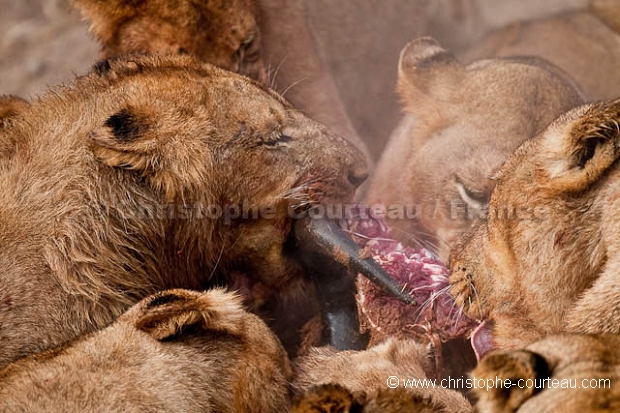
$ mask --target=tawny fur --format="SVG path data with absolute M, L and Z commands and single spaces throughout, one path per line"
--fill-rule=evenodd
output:
M 493 382 L 493 388 L 478 388 L 474 391 L 478 399 L 477 408 L 480 413 L 550 413 L 615 412 L 620 409 L 620 337 L 615 335 L 565 335 L 548 336 L 522 350 L 493 352 L 486 356 L 471 374 L 475 379 Z M 514 385 L 509 388 L 498 388 L 495 384 L 499 380 L 510 380 Z
M 29 105 L 27 101 L 19 97 L 10 95 L 0 95 L 0 128 L 4 127 L 5 123 L 12 117 L 18 115 L 23 112 L 27 109 Z
M 345 1 L 321 0 L 258 0 L 261 15 L 265 61 L 278 73 L 275 79 L 278 90 L 288 90 L 286 96 L 297 107 L 347 137 L 346 124 L 352 124 L 351 132 L 357 132 L 373 157 L 377 159 L 400 117 L 401 112 L 394 91 L 399 51 L 410 39 L 429 35 L 434 37 L 447 47 L 458 52 L 466 50 L 488 32 L 514 21 L 536 18 L 587 7 L 587 0 L 509 0 L 501 1 L 475 0 L 391 0 L 388 8 L 384 0 Z
M 330 347 L 313 348 L 308 355 L 297 358 L 294 363 L 295 377 L 293 387 L 298 396 L 295 412 L 329 412 L 329 409 L 320 410 L 317 406 L 328 406 L 333 400 L 338 401 L 335 405 L 349 407 L 341 411 L 348 412 L 361 411 L 369 413 L 408 411 L 399 409 L 405 406 L 413 411 L 436 412 L 469 412 L 473 410 L 464 397 L 455 391 L 441 388 L 405 388 L 403 383 L 401 388 L 392 390 L 388 388 L 388 377 L 394 376 L 400 379 L 427 379 L 427 373 L 433 369 L 426 347 L 411 340 L 389 339 L 383 343 L 364 351 L 345 351 L 339 352 Z M 354 410 L 354 405 L 365 406 L 363 410 Z M 351 395 L 349 399 L 341 389 L 346 389 Z
M 105 326 L 143 296 L 165 288 L 198 288 L 220 282 L 242 289 L 252 310 L 266 317 L 293 352 L 300 327 L 319 310 L 312 284 L 305 278 L 296 261 L 286 254 L 285 245 L 292 221 L 289 207 L 348 200 L 366 173 L 361 155 L 343 140 L 330 134 L 325 128 L 300 114 L 279 96 L 248 79 L 183 56 L 131 58 L 101 62 L 91 74 L 78 79 L 75 86 L 57 89 L 32 103 L 27 116 L 17 118 L 4 132 L 15 144 L 13 156 L 0 164 L 0 268 L 0 366 L 30 353 L 40 351 Z M 213 207 L 264 210 L 258 218 L 225 219 Z
M 540 59 L 528 57 L 481 60 L 465 66 L 431 37 L 413 40 L 401 51 L 398 87 L 405 113 L 404 120 L 392 136 L 374 174 L 366 203 L 383 202 L 388 208 L 388 221 L 393 228 L 393 235 L 409 245 L 419 243 L 437 252 L 446 261 L 455 242 L 476 219 L 484 215 L 490 192 L 495 184 L 492 177 L 506 159 L 522 142 L 538 133 L 561 114 L 583 102 L 582 97 L 576 85 L 560 69 Z
M 276 337 L 258 317 L 242 310 L 240 297 L 222 290 L 213 290 L 202 293 L 185 290 L 167 290 L 146 298 L 131 308 L 111 325 L 97 332 L 43 353 L 31 356 L 11 364 L 0 372 L 0 411 L 58 412 L 75 411 L 172 412 L 246 412 L 267 413 L 287 411 L 289 402 L 289 382 L 292 372 L 286 353 Z
M 407 389 L 402 388 L 388 389 L 390 388 L 379 389 L 368 394 L 362 393 L 355 396 L 348 390 L 341 386 L 332 384 L 313 387 L 299 396 L 293 404 L 292 413 L 400 413 L 405 412 L 428 413 L 440 413 L 471 412 L 472 408 L 464 402 L 462 406 L 448 405 L 430 395 L 426 394 L 422 391 L 415 393 Z
M 488 57 L 499 57 L 521 55 L 530 55 L 544 58 L 566 71 L 577 83 L 584 92 L 588 101 L 616 98 L 620 93 L 620 75 L 616 69 L 620 63 L 620 1 L 616 0 L 589 0 L 591 6 L 587 9 L 564 13 L 549 17 L 516 22 L 492 33 L 463 55 L 463 60 L 468 62 Z
M 620 99 L 579 107 L 562 116 L 538 136 L 524 143 L 508 160 L 497 175 L 497 184 L 491 195 L 489 214 L 461 244 L 452 258 L 452 292 L 470 316 L 490 320 L 494 326 L 492 332 L 495 345 L 500 348 L 519 348 L 551 333 L 566 332 L 620 334 L 620 296 L 616 288 L 620 279 L 619 248 L 620 221 L 615 211 L 620 207 L 620 171 L 616 161 L 620 153 Z
M 183 0 L 179 1 L 159 0 L 151 0 L 139 2 L 128 0 L 101 1 L 97 0 L 72 0 L 73 5 L 79 8 L 90 24 L 90 29 L 102 46 L 102 58 L 108 58 L 122 54 L 135 53 L 189 53 L 208 63 L 249 76 L 255 79 L 265 81 L 266 74 L 261 52 L 261 33 L 258 22 L 259 15 L 255 0 Z
M 546 16 L 562 11 L 585 7 L 588 0 L 517 0 L 491 4 L 484 0 L 394 0 L 389 7 L 384 7 L 383 0 L 367 0 L 364 4 L 336 2 L 328 0 L 151 0 L 138 2 L 127 0 L 72 0 L 91 24 L 91 30 L 103 46 L 105 56 L 138 51 L 161 53 L 189 52 L 208 62 L 263 80 L 285 94 L 294 106 L 352 142 L 362 151 L 369 147 L 368 157 L 377 158 L 399 117 L 398 103 L 393 93 L 398 52 L 409 39 L 431 34 L 459 50 L 473 43 L 490 30 L 498 28 L 511 21 Z
M 0 159 L 12 156 L 16 145 L 14 141 L 15 137 L 10 137 L 3 133 L 3 129 L 8 128 L 9 124 L 13 121 L 15 117 L 25 112 L 29 106 L 29 103 L 24 99 L 11 95 L 0 95 Z
M 616 0 L 590 0 L 589 8 L 594 14 L 612 29 L 615 33 L 620 33 L 620 1 Z

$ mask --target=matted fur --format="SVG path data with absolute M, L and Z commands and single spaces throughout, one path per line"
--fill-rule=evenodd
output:
M 402 340 L 390 339 L 383 343 L 363 351 L 337 351 L 330 347 L 312 348 L 308 355 L 297 358 L 294 363 L 295 377 L 293 385 L 297 398 L 293 411 L 297 413 L 316 412 L 376 412 L 395 413 L 401 411 L 416 411 L 440 413 L 449 412 L 471 412 L 472 408 L 464 397 L 455 391 L 442 388 L 415 388 L 412 384 L 406 389 L 403 381 L 397 389 L 388 389 L 388 378 L 392 376 L 402 380 L 422 380 L 427 377 L 426 371 L 433 371 L 426 347 L 411 340 Z M 331 411 L 327 406 L 339 406 Z
M 196 288 L 216 283 L 230 283 L 243 290 L 253 311 L 266 316 L 293 352 L 300 327 L 319 310 L 312 284 L 284 248 L 292 224 L 288 207 L 349 199 L 366 173 L 362 156 L 348 144 L 298 112 L 276 94 L 246 78 L 182 56 L 156 57 L 143 56 L 101 62 L 90 75 L 78 79 L 75 86 L 57 89 L 32 103 L 27 116 L 17 118 L 4 132 L 14 143 L 13 156 L 0 164 L 0 245 L 0 365 L 35 351 L 42 350 L 108 324 L 139 299 L 158 290 L 175 287 Z M 255 219 L 227 219 L 212 215 L 208 206 L 245 206 L 268 211 Z
M 500 348 L 516 348 L 524 346 L 546 335 L 559 332 L 604 333 L 620 334 L 620 297 L 616 289 L 620 278 L 618 258 L 620 223 L 616 213 L 620 201 L 618 159 L 620 152 L 620 100 L 581 106 L 562 116 L 537 137 L 524 143 L 508 160 L 497 175 L 497 184 L 492 193 L 488 218 L 479 225 L 457 250 L 452 259 L 452 293 L 470 316 L 489 320 L 493 323 L 492 335 L 495 345 Z
M 244 311 L 241 306 L 241 297 L 217 289 L 202 293 L 185 290 L 167 290 L 146 298 L 131 308 L 111 325 L 99 331 L 40 354 L 30 356 L 11 364 L 0 372 L 0 411 L 58 412 L 75 411 L 172 412 L 247 412 L 266 413 L 287 411 L 289 402 L 289 382 L 292 372 L 285 351 L 270 329 L 257 317 Z
M 266 80 L 265 66 L 262 59 L 261 40 L 258 9 L 254 0 L 184 0 L 171 2 L 167 0 L 153 0 L 137 2 L 132 0 L 72 0 L 72 4 L 79 9 L 90 23 L 90 29 L 102 46 L 102 57 L 108 58 L 122 54 L 137 53 L 189 53 L 204 61 L 226 69 L 247 75 L 258 80 Z
M 493 382 L 494 388 L 478 388 L 474 391 L 478 399 L 477 408 L 480 413 L 550 413 L 615 412 L 620 409 L 620 337 L 613 335 L 564 335 L 551 336 L 532 344 L 521 350 L 493 352 L 486 356 L 471 374 L 475 379 Z M 514 385 L 502 388 L 494 384 L 500 381 L 510 380 Z

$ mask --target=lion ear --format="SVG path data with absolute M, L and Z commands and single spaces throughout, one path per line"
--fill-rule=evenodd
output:
M 548 364 L 542 356 L 527 350 L 503 351 L 492 352 L 485 356 L 471 374 L 473 379 L 482 382 L 494 384 L 483 387 L 476 387 L 476 396 L 478 396 L 478 407 L 480 411 L 514 412 L 518 410 L 522 404 L 535 395 L 537 389 L 534 385 L 550 377 L 550 372 Z
M 141 305 L 140 312 L 135 322 L 135 328 L 147 333 L 157 340 L 181 339 L 190 335 L 200 334 L 209 331 L 214 331 L 234 335 L 242 334 L 245 313 L 241 306 L 241 299 L 235 294 L 226 292 L 222 289 L 216 289 L 203 293 L 186 290 L 173 290 L 163 291 L 144 300 Z
M 465 67 L 455 58 L 453 54 L 443 48 L 437 41 L 430 37 L 423 37 L 412 41 L 405 46 L 401 52 L 398 67 L 398 91 L 405 104 L 414 106 L 427 100 L 435 100 L 442 101 L 449 100 L 465 74 Z
M 96 157 L 109 166 L 140 171 L 144 175 L 150 175 L 161 169 L 162 162 L 157 150 L 158 146 L 156 136 L 154 132 L 155 122 L 150 120 L 149 115 L 142 113 L 135 108 L 128 106 L 108 117 L 102 126 L 90 133 L 89 137 L 94 145 L 94 153 Z
M 575 119 L 562 129 L 552 126 L 545 132 L 546 138 L 546 147 L 557 156 L 559 147 L 559 160 L 549 163 L 548 170 L 553 186 L 562 191 L 576 192 L 585 190 L 604 175 L 620 156 L 620 99 L 614 101 L 585 106 L 572 111 L 565 117 Z

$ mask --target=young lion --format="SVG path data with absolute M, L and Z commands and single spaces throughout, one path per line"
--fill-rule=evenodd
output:
M 240 73 L 262 81 L 266 81 L 266 73 L 261 54 L 261 34 L 258 24 L 259 13 L 254 0 L 194 0 L 176 1 L 160 0 L 139 2 L 128 0 L 72 0 L 73 3 L 91 23 L 90 29 L 101 44 L 103 58 L 109 58 L 120 54 L 135 53 L 189 53 L 204 61 L 226 69 Z
M 413 382 L 417 380 L 424 381 L 432 368 L 427 348 L 423 345 L 411 340 L 388 339 L 387 341 L 364 351 L 345 351 L 339 352 L 330 347 L 313 348 L 308 355 L 297 358 L 294 364 L 295 376 L 293 387 L 297 394 L 297 399 L 293 409 L 295 413 L 340 411 L 326 408 L 331 404 L 342 406 L 343 412 L 352 411 L 395 413 L 401 411 L 419 411 L 431 413 L 470 412 L 472 408 L 464 397 L 458 392 L 437 386 L 432 388 L 414 387 Z M 355 406 L 360 410 L 354 410 Z
M 231 412 L 282 412 L 287 410 L 289 401 L 288 383 L 292 373 L 286 353 L 275 336 L 259 318 L 242 310 L 239 296 L 216 289 L 203 293 L 184 290 L 167 290 L 146 298 L 131 308 L 109 327 L 41 354 L 33 355 L 11 364 L 0 372 L 0 411 L 92 411 Z
M 478 399 L 477 409 L 482 413 L 490 412 L 505 413 L 547 413 L 616 412 L 620 410 L 620 337 L 615 335 L 571 335 L 566 334 L 548 337 L 529 346 L 523 350 L 494 352 L 486 356 L 471 374 L 480 383 L 493 383 L 488 387 L 476 387 L 475 393 Z M 509 380 L 512 386 L 507 386 Z
M 584 92 L 589 102 L 605 99 L 612 99 L 620 95 L 620 74 L 616 69 L 620 63 L 620 0 L 590 0 L 589 9 L 572 11 L 545 18 L 516 22 L 492 33 L 461 56 L 465 62 L 492 56 L 499 57 L 521 55 L 530 55 L 544 58 L 566 71 L 570 77 L 574 79 Z M 593 60 L 598 63 L 592 65 Z
M 481 60 L 466 66 L 431 38 L 425 37 L 412 41 L 402 50 L 400 58 L 398 87 L 406 113 L 405 119 L 394 133 L 377 167 L 367 199 L 370 204 L 380 201 L 390 207 L 388 219 L 396 237 L 407 243 L 418 237 L 437 251 L 442 259 L 447 260 L 451 248 L 462 233 L 468 230 L 474 220 L 483 214 L 494 182 L 491 178 L 508 156 L 520 143 L 536 134 L 562 113 L 582 103 L 582 98 L 576 86 L 561 70 L 541 59 L 525 57 Z
M 620 100 L 581 106 L 562 116 L 535 138 L 524 143 L 507 161 L 496 176 L 496 186 L 491 195 L 488 218 L 480 223 L 453 255 L 451 270 L 452 292 L 458 302 L 471 317 L 490 320 L 492 346 L 502 348 L 520 348 L 546 335 L 559 332 L 602 333 L 620 334 L 620 296 L 617 289 L 619 278 L 620 221 L 615 213 L 620 206 L 620 172 L 617 161 L 620 151 Z
M 8 95 L 0 95 L 0 129 L 4 127 L 8 119 L 21 113 L 27 109 L 29 104 L 23 99 L 16 96 Z
M 32 103 L 26 117 L 18 117 L 4 132 L 14 142 L 13 155 L 0 166 L 0 269 L 0 366 L 31 353 L 38 352 L 108 324 L 142 297 L 164 288 L 198 288 L 217 283 L 233 283 L 247 294 L 252 310 L 266 316 L 292 351 L 300 328 L 318 310 L 313 286 L 305 277 L 291 253 L 289 236 L 292 220 L 289 208 L 350 199 L 366 172 L 362 156 L 345 142 L 298 112 L 275 93 L 246 78 L 184 56 L 142 57 L 105 61 L 71 87 L 61 88 Z

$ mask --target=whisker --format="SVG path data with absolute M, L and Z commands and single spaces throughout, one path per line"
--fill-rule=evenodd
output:
M 475 286 L 472 281 L 468 281 L 468 282 L 474 293 L 476 298 L 476 302 L 478 303 L 478 307 L 479 319 L 482 319 L 482 310 L 480 304 L 480 302 L 476 287 Z
M 271 89 L 275 89 L 276 84 L 277 76 L 281 67 L 288 57 L 288 55 L 285 55 L 280 61 L 277 66 L 272 78 L 271 79 L 269 83 Z
M 303 78 L 293 83 L 288 87 L 281 93 L 281 96 L 284 97 L 289 90 L 295 86 L 309 79 L 306 77 Z
M 223 242 L 222 248 L 213 268 L 208 278 L 210 280 L 214 275 L 218 267 L 224 252 L 226 244 L 224 243 Z

